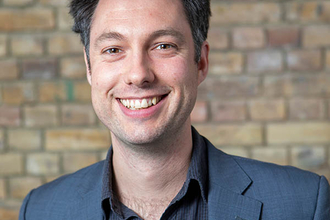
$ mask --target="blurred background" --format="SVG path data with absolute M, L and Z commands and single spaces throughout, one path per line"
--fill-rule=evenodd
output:
M 213 15 L 208 39 L 211 47 L 209 76 L 200 86 L 198 100 L 192 115 L 193 123 L 199 132 L 209 138 L 214 145 L 228 153 L 284 165 L 292 165 L 330 177 L 330 1 L 274 0 L 212 0 Z M 103 159 L 111 143 L 107 129 L 97 120 L 91 105 L 90 88 L 85 78 L 86 74 L 79 37 L 70 31 L 72 21 L 68 13 L 68 0 L 0 0 L 0 220 L 16 220 L 22 200 L 31 189 L 49 181 Z

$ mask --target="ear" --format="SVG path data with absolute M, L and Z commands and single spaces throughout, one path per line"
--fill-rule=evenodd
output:
M 89 63 L 88 62 L 86 51 L 84 46 L 84 58 L 86 69 L 87 75 L 87 79 L 90 85 L 91 85 L 92 81 L 92 77 Z
M 200 59 L 198 63 L 198 85 L 203 82 L 206 77 L 208 73 L 208 68 L 209 62 L 208 58 L 209 52 L 209 43 L 206 41 L 204 41 L 201 47 L 201 55 Z

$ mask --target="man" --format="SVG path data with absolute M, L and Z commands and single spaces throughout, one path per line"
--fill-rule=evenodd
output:
M 209 1 L 203 0 L 98 0 L 73 0 L 71 4 L 71 13 L 75 20 L 74 30 L 80 34 L 84 45 L 87 77 L 92 89 L 92 100 L 95 111 L 99 118 L 111 131 L 112 144 L 106 160 L 54 181 L 31 191 L 24 201 L 20 214 L 20 220 L 99 219 L 235 219 L 255 220 L 259 219 L 294 220 L 312 219 L 323 220 L 330 219 L 330 202 L 329 185 L 326 178 L 290 167 L 283 167 L 228 155 L 216 149 L 192 127 L 189 117 L 196 99 L 198 86 L 207 76 L 209 46 L 206 41 L 210 11 Z

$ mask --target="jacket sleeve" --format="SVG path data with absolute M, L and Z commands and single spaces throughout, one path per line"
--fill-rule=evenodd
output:
M 29 202 L 29 200 L 33 190 L 25 197 L 25 200 L 24 198 L 23 202 L 21 206 L 19 216 L 19 220 L 27 220 L 26 216 L 24 215 L 26 214 L 27 206 Z
M 330 195 L 329 184 L 327 180 L 324 176 L 321 176 L 320 178 L 318 194 L 316 207 L 313 220 L 330 220 Z

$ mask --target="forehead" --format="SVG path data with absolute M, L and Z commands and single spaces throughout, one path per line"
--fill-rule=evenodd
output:
M 101 32 L 104 32 L 115 29 L 115 31 L 120 30 L 120 33 L 136 31 L 137 32 L 142 30 L 146 32 L 150 29 L 166 29 L 170 28 L 179 29 L 189 28 L 190 29 L 181 0 L 105 0 L 100 0 L 94 14 L 91 28 L 91 32 L 95 35 Z

